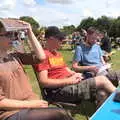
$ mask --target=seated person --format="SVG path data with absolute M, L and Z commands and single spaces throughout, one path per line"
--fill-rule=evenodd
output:
M 41 46 L 34 35 L 31 28 L 29 24 L 28 23 L 29 28 L 28 31 L 28 35 L 36 54 L 32 57 L 32 55 L 28 54 L 29 55 L 25 54 L 9 54 L 7 53 L 10 48 L 12 47 L 11 45 L 12 39 L 10 34 L 7 33 L 9 32 L 1 31 L 0 34 L 0 120 L 64 120 L 72 120 L 72 118 L 67 115 L 64 110 L 60 109 L 52 108 L 48 108 L 48 102 L 46 101 L 40 100 L 38 96 L 32 91 L 32 88 L 29 82 L 28 78 L 23 69 L 22 64 L 23 63 L 27 64 L 40 62 L 41 60 L 45 59 L 45 55 L 43 50 Z M 23 22 L 23 24 L 28 24 L 24 22 Z M 21 59 L 21 63 L 20 61 Z
M 111 39 L 107 36 L 107 32 L 103 31 L 99 31 L 98 34 L 98 36 L 99 44 L 104 54 L 103 56 L 105 61 L 107 62 L 111 60 L 111 55 L 113 54 L 111 44 Z
M 102 31 L 103 37 L 101 40 L 101 49 L 108 53 L 111 53 L 112 49 L 111 45 L 111 41 L 107 34 L 108 33 L 104 31 L 103 33 Z
M 107 71 L 106 68 L 107 70 L 110 66 L 110 64 L 106 64 L 104 60 L 103 59 L 103 54 L 101 49 L 99 45 L 97 43 L 96 45 L 97 35 L 97 30 L 95 28 L 91 27 L 89 29 L 88 27 L 86 41 L 82 44 L 81 44 L 78 46 L 76 48 L 73 60 L 73 64 L 72 65 L 75 71 L 79 72 L 83 71 L 85 77 L 87 78 L 98 75 L 104 75 L 108 77 L 111 81 L 116 81 L 120 80 L 120 72 L 118 71 Z
M 117 88 L 113 86 L 113 85 L 107 78 L 103 76 L 99 76 L 94 78 L 90 78 L 89 80 L 82 80 L 84 79 L 81 73 L 77 73 L 69 69 L 66 65 L 61 54 L 57 51 L 59 49 L 63 39 L 64 39 L 64 35 L 58 28 L 54 26 L 51 26 L 47 28 L 45 32 L 46 44 L 45 55 L 46 53 L 46 59 L 40 63 L 39 64 L 35 64 L 34 67 L 38 74 L 38 78 L 45 91 L 47 98 L 50 101 L 69 102 L 74 103 L 79 102 L 80 104 L 81 100 L 90 100 L 94 99 L 96 92 L 96 88 L 102 88 L 106 90 L 107 92 L 112 93 Z

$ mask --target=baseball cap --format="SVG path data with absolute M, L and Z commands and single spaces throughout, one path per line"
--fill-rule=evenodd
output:
M 59 30 L 59 28 L 55 26 L 51 26 L 47 28 L 45 32 L 45 38 L 54 37 L 58 38 L 59 40 L 63 40 L 65 38 L 65 34 Z

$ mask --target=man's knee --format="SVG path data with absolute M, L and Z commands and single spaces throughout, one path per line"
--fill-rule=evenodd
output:
M 99 76 L 95 77 L 95 79 L 97 88 L 98 87 L 103 86 L 109 82 L 109 80 L 104 76 Z

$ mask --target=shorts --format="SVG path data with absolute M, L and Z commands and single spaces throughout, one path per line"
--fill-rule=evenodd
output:
M 87 79 L 82 81 L 78 84 L 73 85 L 69 85 L 62 88 L 52 89 L 47 88 L 46 90 L 47 94 L 47 100 L 49 101 L 64 102 L 77 103 L 75 102 L 79 103 L 83 100 L 90 100 L 92 101 L 96 99 L 96 86 L 95 79 L 93 78 L 89 78 L 91 79 Z

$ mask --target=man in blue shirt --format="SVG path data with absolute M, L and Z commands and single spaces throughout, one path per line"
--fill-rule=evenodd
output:
M 101 58 L 103 55 L 103 54 L 99 45 L 95 44 L 91 46 L 87 45 L 83 43 L 81 45 L 76 47 L 75 55 L 74 56 L 74 60 L 79 62 L 80 61 L 82 65 L 89 66 L 87 65 L 91 66 L 94 65 L 98 67 L 102 66 L 103 64 L 101 60 Z
M 74 56 L 73 63 L 72 65 L 75 71 L 80 72 L 82 71 L 84 75 L 86 78 L 91 77 L 98 75 L 105 75 L 111 80 L 120 80 L 120 73 L 118 70 L 117 72 L 115 71 L 110 72 L 106 70 L 106 69 L 110 67 L 108 64 L 106 64 L 103 58 L 103 53 L 99 45 L 96 43 L 97 41 L 98 34 L 96 29 L 92 27 L 88 28 L 87 32 L 87 36 L 85 42 L 76 47 L 75 53 Z
M 108 64 L 106 64 L 103 58 L 103 53 L 100 47 L 97 43 L 98 33 L 96 29 L 92 27 L 91 27 L 87 29 L 87 34 L 85 42 L 81 43 L 80 45 L 76 47 L 74 57 L 72 66 L 76 72 L 83 72 L 84 79 L 89 78 L 100 75 L 104 75 L 108 77 L 110 81 L 112 81 L 113 84 L 117 86 L 120 79 L 120 72 L 118 71 L 107 71 L 106 69 L 110 67 Z M 98 106 L 102 104 L 100 103 L 104 101 L 102 100 L 101 99 L 101 98 L 105 100 L 107 97 L 108 93 L 102 89 L 98 89 L 97 94 L 98 92 L 96 99 L 97 97 L 97 104 Z M 101 80 L 102 82 L 102 79 Z

